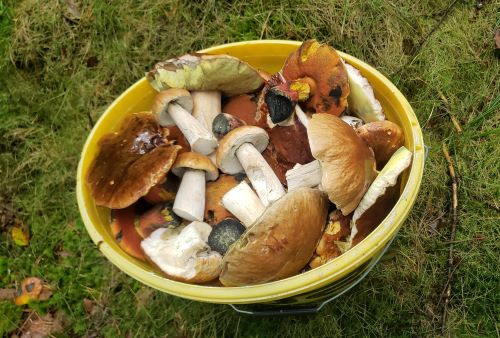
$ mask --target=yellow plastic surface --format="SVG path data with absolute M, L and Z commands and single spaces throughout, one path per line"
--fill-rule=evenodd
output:
M 284 298 L 314 290 L 329 284 L 336 282 L 380 252 L 401 226 L 414 204 L 421 182 L 424 164 L 424 145 L 420 127 L 412 108 L 405 98 L 389 80 L 369 65 L 345 53 L 339 53 L 345 60 L 360 70 L 373 86 L 376 96 L 384 108 L 387 118 L 401 126 L 405 136 L 405 146 L 414 153 L 411 167 L 404 174 L 400 197 L 394 208 L 374 232 L 352 249 L 334 260 L 320 267 L 299 275 L 275 282 L 255 286 L 239 287 L 213 287 L 194 285 L 173 281 L 164 277 L 149 265 L 130 256 L 123 251 L 114 240 L 109 227 L 109 209 L 96 206 L 84 179 L 87 171 L 98 149 L 98 140 L 105 134 L 113 131 L 127 114 L 150 109 L 154 97 L 156 93 L 145 78 L 140 79 L 112 103 L 98 121 L 88 137 L 82 152 L 77 174 L 77 196 L 80 213 L 89 234 L 103 254 L 115 265 L 129 275 L 145 284 L 164 292 L 184 298 L 213 303 L 225 303 L 240 304 L 266 302 Z M 264 40 L 227 44 L 206 49 L 201 52 L 216 54 L 227 53 L 248 62 L 257 68 L 273 73 L 280 69 L 286 57 L 300 46 L 301 42 L 276 40 Z

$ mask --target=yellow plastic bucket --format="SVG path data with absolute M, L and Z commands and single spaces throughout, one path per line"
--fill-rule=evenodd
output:
M 105 134 L 115 130 L 125 116 L 130 113 L 149 110 L 156 93 L 144 77 L 135 83 L 111 104 L 96 124 L 87 139 L 82 152 L 77 174 L 77 198 L 81 216 L 89 234 L 101 252 L 117 267 L 142 283 L 172 295 L 204 302 L 230 304 L 247 304 L 264 303 L 270 306 L 305 306 L 333 298 L 343 293 L 362 279 L 378 260 L 393 239 L 409 213 L 416 198 L 421 182 L 424 164 L 424 147 L 422 135 L 417 119 L 409 103 L 394 85 L 380 73 L 365 63 L 345 53 L 339 53 L 345 60 L 360 70 L 363 75 L 371 82 L 376 96 L 384 108 L 387 118 L 402 127 L 405 137 L 405 146 L 414 153 L 411 167 L 404 173 L 398 202 L 379 226 L 365 239 L 352 249 L 330 262 L 320 267 L 286 279 L 261 285 L 241 287 L 213 287 L 187 284 L 167 279 L 151 266 L 132 257 L 123 251 L 115 241 L 110 231 L 110 210 L 96 206 L 84 179 L 90 164 L 96 155 L 98 140 Z M 248 62 L 255 67 L 273 73 L 280 69 L 286 57 L 300 46 L 301 42 L 276 40 L 264 40 L 235 43 L 212 47 L 201 51 L 214 54 L 224 53 L 232 55 Z

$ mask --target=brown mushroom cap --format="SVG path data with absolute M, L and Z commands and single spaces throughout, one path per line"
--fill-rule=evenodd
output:
M 152 86 L 158 91 L 170 88 L 183 88 L 189 90 L 216 90 L 221 91 L 224 95 L 230 96 L 257 91 L 263 84 L 263 80 L 259 72 L 247 63 L 242 61 L 235 57 L 222 54 L 214 55 L 194 53 L 185 55 L 162 62 L 157 63 L 151 71 L 146 74 L 146 77 Z
M 266 126 L 258 123 L 256 119 L 257 110 L 257 106 L 258 96 L 254 95 L 246 94 L 242 94 L 229 98 L 222 108 L 222 112 L 229 114 L 238 118 L 245 122 L 245 124 L 250 125 L 256 125 L 262 127 Z
M 396 124 L 387 120 L 382 121 L 370 122 L 356 129 L 357 134 L 371 147 L 374 153 L 378 169 L 381 169 L 388 162 L 390 158 L 404 143 L 404 135 L 401 128 Z
M 137 231 L 135 222 L 138 217 L 134 206 L 130 206 L 124 209 L 112 210 L 112 221 L 110 225 L 111 232 L 121 248 L 126 252 L 136 258 L 143 260 L 145 259 L 145 254 L 140 245 L 143 238 L 141 236 Z
M 125 119 L 119 131 L 104 136 L 99 142 L 100 149 L 89 169 L 86 180 L 90 188 L 96 204 L 114 209 L 119 209 L 127 207 L 148 193 L 149 189 L 164 179 L 175 159 L 180 146 L 170 144 L 167 139 L 168 131 L 160 127 L 154 115 L 149 112 L 133 113 Z
M 349 85 L 347 72 L 340 57 L 334 48 L 325 44 L 321 44 L 315 40 L 307 40 L 300 46 L 298 50 L 290 55 L 286 60 L 281 72 L 283 76 L 292 89 L 309 86 L 309 97 L 304 104 L 305 111 L 309 113 L 326 113 L 338 116 L 347 109 L 347 98 L 349 94 Z
M 217 224 L 224 219 L 230 217 L 235 217 L 222 205 L 222 199 L 225 194 L 240 183 L 245 176 L 241 175 L 234 176 L 230 175 L 221 175 L 216 181 L 207 183 L 206 192 L 205 207 L 204 218 L 207 223 L 213 226 L 213 225 Z
M 325 195 L 317 189 L 301 188 L 288 193 L 270 206 L 236 243 L 231 246 L 223 259 L 220 280 L 225 286 L 240 286 L 264 283 L 286 278 L 296 274 L 305 266 L 311 257 L 320 238 L 325 224 L 328 208 L 328 201 Z
M 357 206 L 370 185 L 377 175 L 373 152 L 349 125 L 336 116 L 328 114 L 313 114 L 308 126 L 308 137 L 311 148 L 312 155 L 321 162 L 322 172 L 321 186 L 324 191 L 328 193 L 329 198 L 345 216 L 350 214 Z
M 206 180 L 211 181 L 215 180 L 219 176 L 219 172 L 217 167 L 213 164 L 211 160 L 207 157 L 198 153 L 192 152 L 185 152 L 178 155 L 176 160 L 172 168 L 172 173 L 180 177 L 183 176 L 186 169 L 192 169 L 201 170 L 205 172 Z
M 244 170 L 236 156 L 236 152 L 239 147 L 240 146 L 245 143 L 252 143 L 258 151 L 262 153 L 267 147 L 269 140 L 268 135 L 264 129 L 254 126 L 241 126 L 235 129 L 234 129 L 224 136 L 219 142 L 219 146 L 216 153 L 216 163 L 222 172 L 229 174 L 235 174 Z

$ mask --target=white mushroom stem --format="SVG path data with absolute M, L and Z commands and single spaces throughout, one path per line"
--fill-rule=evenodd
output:
M 236 155 L 245 172 L 257 194 L 264 205 L 267 206 L 281 197 L 286 193 L 280 181 L 270 166 L 258 150 L 250 143 L 243 143 L 236 151 Z
M 359 119 L 359 118 L 347 115 L 344 115 L 340 117 L 343 121 L 350 125 L 353 129 L 357 129 L 357 128 L 362 126 L 363 124 L 363 120 Z
M 205 206 L 205 195 L 206 183 L 205 172 L 202 170 L 190 169 L 186 169 L 182 179 L 174 202 L 173 209 L 174 213 L 184 219 L 191 221 L 203 221 L 204 210 Z
M 311 162 L 304 165 L 298 164 L 291 169 L 286 172 L 286 176 L 288 191 L 291 191 L 301 187 L 314 187 L 318 186 L 321 182 L 322 173 L 320 164 L 318 160 L 316 160 Z
M 246 227 L 248 227 L 254 223 L 260 216 L 264 212 L 265 208 L 258 196 L 256 194 L 244 180 L 241 183 L 227 192 L 222 199 L 222 203 L 226 209 L 234 215 Z
M 205 155 L 211 154 L 217 146 L 217 141 L 210 131 L 207 130 L 200 122 L 181 106 L 175 103 L 169 103 L 167 110 L 172 119 L 179 128 L 189 143 L 193 151 Z
M 295 113 L 297 116 L 300 122 L 307 128 L 309 123 L 310 118 L 307 115 L 301 108 L 299 104 L 297 103 L 295 107 Z
M 191 93 L 193 101 L 193 115 L 208 131 L 212 133 L 212 127 L 213 121 L 216 116 L 221 113 L 221 91 L 192 91 Z

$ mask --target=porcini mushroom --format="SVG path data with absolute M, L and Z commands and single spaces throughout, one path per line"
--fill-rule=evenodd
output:
M 265 208 L 258 196 L 256 194 L 244 180 L 227 192 L 222 199 L 222 203 L 226 209 L 245 225 L 247 227 L 251 226 L 254 222 L 264 212 Z
M 209 235 L 212 230 L 211 226 L 202 222 L 195 221 L 185 226 L 173 229 L 169 228 L 162 228 L 155 231 L 147 238 L 142 241 L 141 245 L 148 258 L 168 276 L 173 279 L 184 282 L 197 283 L 202 283 L 210 281 L 218 277 L 221 269 L 221 265 L 222 257 L 218 252 L 212 251 L 207 243 Z
M 114 209 L 124 208 L 134 203 L 141 197 L 147 194 L 151 187 L 164 180 L 181 147 L 176 145 L 171 145 L 167 139 L 168 131 L 159 126 L 155 116 L 149 112 L 133 113 L 126 118 L 117 132 L 106 135 L 99 140 L 99 150 L 89 169 L 86 181 L 90 188 L 96 204 Z
M 112 220 L 110 226 L 111 233 L 119 245 L 124 251 L 132 256 L 141 260 L 145 259 L 144 253 L 141 247 L 142 236 L 137 231 L 135 223 L 138 216 L 136 213 L 135 207 L 133 205 L 123 209 L 112 210 L 111 214 Z
M 280 181 L 264 158 L 261 153 L 267 146 L 269 139 L 267 133 L 261 128 L 254 126 L 242 126 L 233 130 L 227 134 L 220 140 L 220 144 L 216 154 L 216 161 L 217 165 L 224 173 L 231 174 L 236 174 L 244 169 L 245 172 L 257 194 L 265 207 L 285 194 L 285 191 Z
M 213 121 L 212 126 L 212 131 L 215 137 L 220 140 L 222 137 L 232 130 L 238 127 L 246 124 L 244 121 L 232 115 L 225 113 L 221 113 L 216 116 Z
M 189 143 L 192 150 L 201 154 L 207 155 L 213 152 L 217 146 L 217 141 L 210 131 L 205 128 L 196 118 L 191 115 L 193 104 L 191 94 L 185 89 L 172 88 L 160 92 L 156 97 L 152 107 L 153 113 L 157 114 L 160 125 L 167 127 L 175 124 L 181 131 Z
M 328 193 L 329 198 L 344 215 L 348 215 L 358 206 L 359 202 L 376 176 L 375 161 L 373 152 L 351 127 L 336 116 L 329 114 L 314 114 L 308 125 L 308 137 L 313 156 L 320 161 L 322 174 L 321 189 Z
M 182 220 L 173 212 L 171 203 L 161 203 L 148 210 L 137 218 L 136 219 L 136 230 L 142 238 L 146 238 L 153 232 L 159 228 L 168 228 L 166 227 L 174 228 L 180 226 Z
M 395 152 L 398 149 L 404 144 L 404 135 L 401 128 L 396 124 L 387 120 L 382 121 L 370 122 L 356 129 L 358 136 L 363 139 L 374 152 L 378 170 L 383 168 L 383 167 Z
M 409 150 L 404 147 L 400 147 L 393 155 L 377 176 L 353 213 L 352 224 L 353 224 L 350 239 L 350 241 L 356 243 L 367 236 L 383 219 L 389 212 L 395 201 L 396 191 L 390 189 L 396 185 L 398 178 L 403 171 L 411 164 L 412 154 Z
M 203 221 L 205 202 L 206 180 L 212 181 L 216 179 L 219 175 L 217 167 L 215 167 L 209 158 L 200 154 L 192 152 L 187 152 L 179 155 L 176 160 L 172 168 L 172 173 L 182 178 L 174 203 L 173 208 L 174 213 L 186 220 L 195 221 Z
M 263 80 L 259 72 L 248 64 L 234 57 L 227 55 L 212 55 L 195 53 L 185 55 L 162 62 L 157 63 L 152 70 L 146 76 L 154 88 L 159 91 L 170 88 L 182 88 L 193 92 L 194 109 L 193 114 L 207 130 L 211 131 L 213 119 L 221 112 L 221 94 L 232 96 L 256 91 L 262 86 Z
M 259 284 L 277 280 L 297 274 L 309 261 L 321 236 L 326 220 L 328 208 L 328 201 L 325 195 L 317 189 L 301 188 L 285 195 L 270 206 L 266 210 L 235 244 L 231 246 L 223 258 L 222 269 L 219 279 L 226 286 L 241 286 Z
M 349 112 L 352 113 L 362 119 L 365 123 L 384 120 L 385 116 L 381 105 L 374 95 L 373 89 L 367 79 L 361 75 L 360 71 L 347 63 L 343 63 L 347 72 L 349 81 L 350 93 L 347 99 Z
M 291 191 L 301 187 L 317 187 L 321 182 L 322 173 L 321 172 L 321 166 L 319 161 L 316 160 L 311 162 L 304 165 L 298 164 L 291 169 L 286 172 L 286 176 L 288 191 Z

